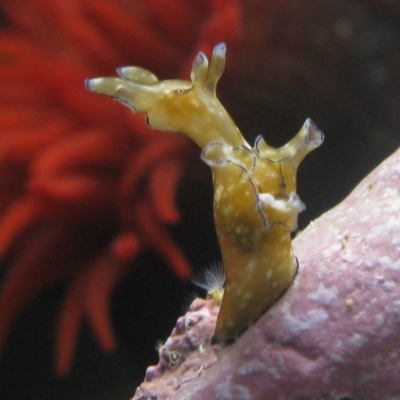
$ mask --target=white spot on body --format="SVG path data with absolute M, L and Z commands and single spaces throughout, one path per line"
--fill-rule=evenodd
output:
M 220 185 L 215 189 L 214 200 L 215 202 L 219 202 L 221 198 L 223 190 L 223 186 L 221 185 Z
M 191 105 L 195 108 L 199 108 L 199 101 L 193 98 L 189 101 Z

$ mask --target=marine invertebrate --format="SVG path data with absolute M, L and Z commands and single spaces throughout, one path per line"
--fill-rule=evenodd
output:
M 141 68 L 129 67 L 117 70 L 121 78 L 97 78 L 88 80 L 86 86 L 89 90 L 106 94 L 128 106 L 134 112 L 146 112 L 146 120 L 150 127 L 168 131 L 185 133 L 202 148 L 201 159 L 212 168 L 214 188 L 214 218 L 226 273 L 226 285 L 214 337 L 218 340 L 233 339 L 265 311 L 290 284 L 296 271 L 297 263 L 291 247 L 291 232 L 297 228 L 297 214 L 305 208 L 296 193 L 296 175 L 299 164 L 306 155 L 322 143 L 323 135 L 308 119 L 298 134 L 287 144 L 277 149 L 268 145 L 262 137 L 257 138 L 253 148 L 248 144 L 216 96 L 216 85 L 224 70 L 226 47 L 223 42 L 214 47 L 210 63 L 204 53 L 200 52 L 195 58 L 191 73 L 191 81 L 175 80 L 159 81 L 154 74 Z
M 0 97 L 0 255 L 9 267 L 0 291 L 0 351 L 4 348 L 7 334 L 22 307 L 43 288 L 61 281 L 68 285 L 57 328 L 57 351 L 56 370 L 63 374 L 69 370 L 81 322 L 87 317 L 102 348 L 108 351 L 115 349 L 116 342 L 108 315 L 109 297 L 115 285 L 134 264 L 137 254 L 149 248 L 156 250 L 168 263 L 177 275 L 184 279 L 190 277 L 191 269 L 184 256 L 169 234 L 166 226 L 180 220 L 174 201 L 185 158 L 193 149 L 184 137 L 171 138 L 162 132 L 150 132 L 142 120 L 86 92 L 81 85 L 86 77 L 105 73 L 124 63 L 139 63 L 160 72 L 181 74 L 192 60 L 192 53 L 223 39 L 236 41 L 240 27 L 240 6 L 236 0 L 189 3 L 175 0 L 166 2 L 113 0 L 60 2 L 31 0 L 1 1 L 1 8 L 9 24 L 0 32 L 0 80 L 2 89 Z M 163 58 L 162 70 L 158 56 Z
M 223 263 L 217 262 L 208 267 L 201 270 L 192 277 L 191 281 L 197 286 L 207 291 L 207 297 L 213 299 L 216 304 L 220 305 L 222 301 L 226 279 Z

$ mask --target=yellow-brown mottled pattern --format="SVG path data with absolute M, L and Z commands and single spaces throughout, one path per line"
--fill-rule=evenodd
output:
M 127 105 L 134 112 L 145 112 L 150 126 L 157 129 L 182 132 L 191 138 L 203 149 L 201 157 L 212 168 L 214 187 L 214 217 L 226 275 L 226 284 L 214 338 L 222 340 L 235 338 L 270 306 L 290 284 L 296 271 L 296 262 L 291 245 L 291 232 L 297 228 L 297 214 L 305 208 L 296 194 L 296 175 L 299 164 L 307 154 L 322 143 L 323 136 L 309 119 L 296 136 L 283 147 L 276 149 L 268 145 L 263 138 L 258 138 L 253 148 L 247 143 L 226 111 L 216 97 L 216 85 L 224 70 L 226 46 L 222 43 L 215 47 L 210 64 L 202 52 L 195 58 L 191 74 L 191 82 L 178 80 L 160 81 L 150 72 L 137 67 L 130 67 L 119 70 L 120 78 L 97 78 L 87 82 L 87 89 L 97 92 L 107 94 Z

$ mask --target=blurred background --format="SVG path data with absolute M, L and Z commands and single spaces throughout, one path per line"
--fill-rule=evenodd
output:
M 281 146 L 296 134 L 308 117 L 325 133 L 325 142 L 303 162 L 298 175 L 298 193 L 308 209 L 300 215 L 300 229 L 342 200 L 365 175 L 400 146 L 400 3 L 394 0 L 356 1 L 200 0 L 189 2 L 182 0 L 72 0 L 67 2 L 44 0 L 0 0 L 0 225 L 1 288 L 0 293 L 0 400 L 68 399 L 97 400 L 130 399 L 144 377 L 146 367 L 158 362 L 157 341 L 167 339 L 176 321 L 190 302 L 194 288 L 188 281 L 192 272 L 221 259 L 212 219 L 212 187 L 210 170 L 199 160 L 199 150 L 183 136 L 149 131 L 140 117 L 106 97 L 84 92 L 84 78 L 115 75 L 115 68 L 126 65 L 140 65 L 156 73 L 161 78 L 188 78 L 193 56 L 202 49 L 208 56 L 217 41 L 228 42 L 227 69 L 218 86 L 218 96 L 250 144 L 260 134 L 270 145 Z

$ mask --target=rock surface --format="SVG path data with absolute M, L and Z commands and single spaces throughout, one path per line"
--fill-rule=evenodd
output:
M 148 369 L 145 381 L 136 392 L 134 399 L 173 400 L 233 399 L 238 400 L 260 399 L 291 400 L 400 400 L 400 255 L 400 149 L 363 180 L 343 202 L 310 224 L 294 241 L 294 247 L 300 266 L 294 282 L 281 299 L 233 344 L 213 346 L 210 342 L 218 309 L 211 300 L 195 300 L 187 314 L 180 318 L 172 334 L 160 351 L 160 364 Z

